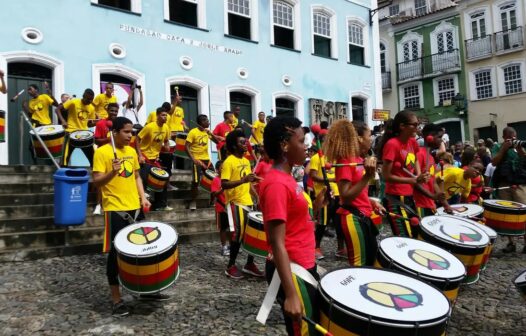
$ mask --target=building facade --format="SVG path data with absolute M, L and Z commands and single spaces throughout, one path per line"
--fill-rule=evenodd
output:
M 465 28 L 463 37 L 466 51 L 466 68 L 469 103 L 469 122 L 473 130 L 474 138 L 501 140 L 502 130 L 505 126 L 512 126 L 516 128 L 519 138 L 526 139 L 526 114 L 524 110 L 526 103 L 526 75 L 525 71 L 526 51 L 524 42 L 526 9 L 525 2 L 521 0 L 464 0 L 459 4 L 460 16 Z
M 456 4 L 448 0 L 396 0 L 380 2 L 385 7 L 380 10 L 380 35 L 381 65 L 384 106 L 392 111 L 413 110 L 423 123 L 432 122 L 444 126 L 452 142 L 470 139 L 470 133 L 467 121 L 468 109 L 466 105 L 466 96 L 464 56 L 464 46 L 462 38 L 461 19 Z
M 198 114 L 208 114 L 214 126 L 222 120 L 223 111 L 240 106 L 242 119 L 251 122 L 260 110 L 270 115 L 294 115 L 307 124 L 324 120 L 331 121 L 340 118 L 359 119 L 371 123 L 373 109 L 382 107 L 379 60 L 373 56 L 378 53 L 378 20 L 376 15 L 370 23 L 370 9 L 376 7 L 376 0 L 89 0 L 52 0 L 38 1 L 20 0 L 3 3 L 0 20 L 3 24 L 0 34 L 0 68 L 7 72 L 9 94 L 0 96 L 0 109 L 7 111 L 6 143 L 0 143 L 0 164 L 28 163 L 28 131 L 20 119 L 21 102 L 28 97 L 23 95 L 13 104 L 8 99 L 32 82 L 40 85 L 47 80 L 56 99 L 64 92 L 80 96 L 85 88 L 92 88 L 98 94 L 107 82 L 114 82 L 120 102 L 126 97 L 132 83 L 140 84 L 144 93 L 144 106 L 138 114 L 139 122 L 143 122 L 147 114 L 172 97 L 176 86 L 183 99 L 187 122 L 191 128 Z

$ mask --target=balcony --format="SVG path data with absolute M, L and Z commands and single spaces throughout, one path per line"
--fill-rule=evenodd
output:
M 497 55 L 524 49 L 524 44 L 523 27 L 518 27 L 516 28 L 499 32 L 479 38 L 466 40 L 465 42 L 466 52 L 466 60 L 471 61 L 485 58 Z
M 398 74 L 398 81 L 412 80 L 427 77 L 432 77 L 448 73 L 460 71 L 461 66 L 460 59 L 460 53 L 458 49 L 451 49 L 453 50 L 426 56 L 416 59 L 399 63 L 397 64 Z
M 381 73 L 382 83 L 382 89 L 385 90 L 389 90 L 392 88 L 391 85 L 391 72 L 383 72 Z
M 491 35 L 486 35 L 486 36 L 474 39 L 470 39 L 465 41 L 466 53 L 466 58 L 469 60 L 474 59 L 478 59 L 488 57 L 492 55 L 493 47 L 493 40 Z
M 495 37 L 496 53 L 498 53 L 520 49 L 524 47 L 523 31 L 522 27 L 517 27 L 517 28 L 499 32 L 495 33 Z

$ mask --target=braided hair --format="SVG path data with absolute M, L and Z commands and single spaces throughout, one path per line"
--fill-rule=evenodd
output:
M 283 155 L 281 148 L 281 143 L 290 139 L 294 129 L 301 127 L 301 121 L 294 117 L 275 117 L 268 123 L 264 130 L 263 141 L 265 150 L 270 159 L 276 160 L 280 160 Z

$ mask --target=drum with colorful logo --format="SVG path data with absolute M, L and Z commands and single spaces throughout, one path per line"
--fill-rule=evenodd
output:
M 164 169 L 157 167 L 151 167 L 147 180 L 147 182 L 146 186 L 149 191 L 156 192 L 162 192 L 169 180 L 169 174 Z
M 469 284 L 478 281 L 484 254 L 489 243 L 489 238 L 487 234 L 479 228 L 474 221 L 456 216 L 445 215 L 441 216 L 430 216 L 422 218 L 420 225 L 420 238 L 428 242 L 444 249 L 452 253 L 459 259 L 460 259 L 466 268 L 467 275 L 464 282 Z
M 379 231 L 383 229 L 383 219 L 380 215 L 373 211 L 370 218 L 373 223 L 378 229 Z M 370 200 L 373 200 L 379 203 L 380 204 L 382 204 L 381 200 L 378 198 L 373 197 L 369 197 Z
M 318 286 L 320 313 L 320 324 L 334 335 L 346 336 L 365 335 L 374 336 L 378 335 L 401 336 L 413 335 L 438 336 L 445 335 L 446 327 L 451 311 L 450 304 L 446 296 L 435 288 L 415 278 L 388 270 L 375 269 L 366 267 L 350 267 L 329 272 L 323 276 Z
M 484 216 L 487 225 L 495 230 L 499 235 L 508 235 L 512 236 L 525 234 L 526 212 L 526 205 L 521 203 L 504 200 L 484 200 L 483 204 L 484 208 Z
M 163 223 L 155 222 L 142 222 L 127 226 L 117 233 L 114 242 L 117 253 L 117 259 L 119 271 L 119 280 L 122 286 L 129 291 L 136 294 L 149 294 L 159 292 L 169 287 L 177 280 L 180 271 L 179 266 L 178 235 L 175 229 L 171 226 Z
M 488 235 L 489 239 L 489 243 L 485 250 L 481 266 L 481 270 L 485 270 L 489 261 L 493 248 L 496 242 L 497 238 L 498 235 L 496 231 L 489 227 L 485 225 L 478 223 L 472 223 L 474 224 Z
M 242 249 L 249 254 L 258 257 L 266 258 L 268 253 L 268 249 L 266 233 L 264 232 L 263 216 L 261 211 L 248 212 L 248 222 L 244 234 L 242 241 Z
M 484 208 L 478 205 L 474 204 L 456 204 L 450 206 L 453 212 L 450 215 L 473 219 L 477 217 L 480 217 L 484 210 Z M 449 215 L 444 211 L 444 207 L 438 207 L 436 215 Z
M 176 136 L 175 143 L 176 141 L 174 155 L 178 157 L 180 157 L 188 159 L 188 155 L 186 151 L 186 143 L 187 133 L 183 132 L 179 132 L 175 134 L 177 135 Z
M 211 188 L 213 179 L 219 175 L 213 170 L 209 169 L 208 169 L 203 172 L 199 184 L 202 189 L 208 192 L 211 192 Z
M 514 280 L 514 283 L 516 287 L 524 299 L 526 300 L 526 270 L 525 270 L 519 274 Z
M 54 158 L 61 157 L 63 152 L 63 148 L 65 133 L 64 128 L 60 125 L 49 125 L 45 126 L 42 126 L 35 128 L 36 133 L 39 135 Z M 41 143 L 37 139 L 33 130 L 29 130 L 31 135 L 36 158 L 45 159 L 50 159 Z
M 432 284 L 443 292 L 453 304 L 458 296 L 458 290 L 466 274 L 465 268 L 462 262 L 452 254 L 441 248 L 423 241 L 404 237 L 390 237 L 382 240 L 379 245 L 378 260 L 374 266 L 396 270 L 416 277 L 425 282 Z
M 6 113 L 4 110 L 0 110 L 0 143 L 5 142 L 5 119 Z
M 82 148 L 86 147 L 93 146 L 94 140 L 94 133 L 88 130 L 81 130 L 79 131 L 75 131 L 70 134 L 70 137 L 69 142 L 72 148 Z

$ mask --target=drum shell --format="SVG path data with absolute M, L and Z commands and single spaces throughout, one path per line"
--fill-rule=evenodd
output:
M 89 131 L 80 131 L 83 132 L 89 132 L 90 136 L 83 138 L 79 139 L 74 137 L 75 133 L 79 131 L 76 131 L 71 133 L 70 132 L 69 143 L 72 148 L 82 148 L 86 147 L 93 146 L 94 142 L 93 132 Z
M 0 143 L 6 142 L 5 141 L 5 118 L 6 112 L 2 110 L 0 110 Z
M 176 137 L 175 141 L 176 143 L 174 153 L 175 156 L 184 158 L 188 159 L 189 158 L 187 153 L 186 152 L 186 143 L 187 133 L 182 132 L 178 132 L 177 134 L 176 132 Z
M 522 272 L 521 272 L 513 281 L 517 289 L 525 301 L 526 299 L 526 270 Z
M 65 132 L 64 130 L 53 134 L 38 134 L 54 158 L 61 157 L 64 142 Z M 36 158 L 45 159 L 50 159 L 41 143 L 31 131 L 31 135 L 35 152 Z
M 168 182 L 170 177 L 169 175 L 165 176 L 160 176 L 156 174 L 155 175 L 151 169 L 148 175 L 146 184 L 148 190 L 154 192 L 162 192 L 164 188 Z
M 200 179 L 200 180 L 199 184 L 202 189 L 208 192 L 211 192 L 211 186 L 214 178 L 219 175 L 214 171 L 209 169 L 208 169 L 203 172 L 203 173 Z
M 497 235 L 495 231 L 492 229 L 481 223 L 477 223 L 476 225 L 487 234 L 490 240 L 488 245 L 485 250 L 481 266 L 481 271 L 485 270 L 489 261 L 492 251 L 497 239 Z
M 172 140 L 169 140 L 169 150 L 167 151 L 163 145 L 161 148 L 161 153 L 168 153 L 173 154 L 175 152 L 176 146 L 176 142 Z
M 484 217 L 486 220 L 486 225 L 492 228 L 499 234 L 513 236 L 525 234 L 526 209 L 522 209 L 506 208 L 494 205 L 490 203 L 484 202 Z
M 245 229 L 243 238 L 242 243 L 242 249 L 249 254 L 258 257 L 266 258 L 268 254 L 268 248 L 266 232 L 265 233 L 263 221 L 258 221 L 251 216 L 252 212 L 248 214 L 248 222 Z

